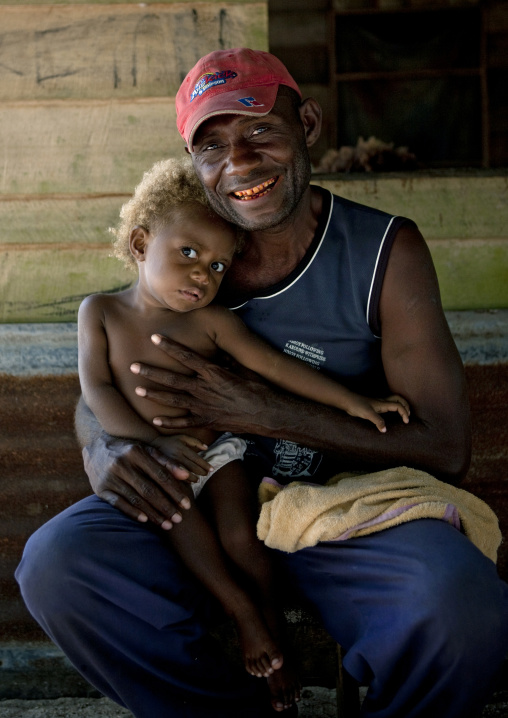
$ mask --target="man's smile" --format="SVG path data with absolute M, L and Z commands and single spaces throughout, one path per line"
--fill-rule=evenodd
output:
M 254 187 L 244 190 L 235 191 L 231 193 L 235 198 L 244 201 L 256 199 L 265 195 L 273 189 L 279 177 L 272 177 L 272 178 Z

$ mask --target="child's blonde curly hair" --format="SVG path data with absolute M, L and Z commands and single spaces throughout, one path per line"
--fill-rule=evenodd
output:
M 115 236 L 112 253 L 130 269 L 137 269 L 137 263 L 130 251 L 130 236 L 134 227 L 139 226 L 150 232 L 158 231 L 162 225 L 171 220 L 172 212 L 186 202 L 198 202 L 212 211 L 203 189 L 195 173 L 190 158 L 178 159 L 173 158 L 157 162 L 149 171 L 145 172 L 131 199 L 121 207 L 120 222 L 117 227 L 108 229 Z

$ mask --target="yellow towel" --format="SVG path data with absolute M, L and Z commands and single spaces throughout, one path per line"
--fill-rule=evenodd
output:
M 448 521 L 464 531 L 465 535 L 490 559 L 496 563 L 498 549 L 502 539 L 497 517 L 485 502 L 466 491 L 442 482 L 425 472 L 405 467 L 399 467 L 368 474 L 339 474 L 324 486 L 296 481 L 284 487 L 269 479 L 264 479 L 258 492 L 262 506 L 257 528 L 259 538 L 269 547 L 288 552 L 315 545 L 321 541 L 340 540 L 369 534 L 408 521 L 423 518 L 434 518 Z

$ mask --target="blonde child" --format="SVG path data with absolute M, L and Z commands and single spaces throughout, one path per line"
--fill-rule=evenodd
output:
M 78 319 L 79 373 L 84 400 L 108 434 L 150 443 L 192 473 L 187 485 L 191 509 L 167 534 L 182 559 L 236 622 L 245 667 L 250 674 L 268 679 L 273 706 L 289 707 L 299 700 L 299 682 L 287 656 L 283 657 L 283 622 L 274 596 L 272 575 L 266 549 L 256 536 L 256 507 L 241 464 L 246 442 L 229 434 L 219 436 L 204 428 L 182 435 L 154 426 L 153 419 L 161 414 L 178 416 L 184 413 L 144 400 L 135 393 L 138 380 L 129 368 L 133 362 L 142 362 L 184 373 L 192 373 L 182 364 L 163 357 L 149 337 L 164 335 L 213 360 L 222 352 L 288 391 L 327 404 L 374 423 L 381 432 L 387 430 L 380 413 L 396 410 L 407 424 L 410 409 L 404 399 L 395 395 L 385 400 L 369 399 L 354 393 L 299 360 L 277 351 L 251 332 L 234 313 L 213 301 L 239 247 L 238 230 L 213 212 L 188 160 L 168 160 L 157 163 L 146 173 L 130 201 L 121 208 L 121 222 L 115 231 L 115 255 L 138 270 L 138 282 L 131 288 L 115 294 L 97 294 L 86 298 L 80 307 Z M 194 500 L 200 494 L 200 504 L 207 507 L 206 517 Z

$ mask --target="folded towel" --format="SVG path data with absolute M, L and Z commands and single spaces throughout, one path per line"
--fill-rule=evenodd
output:
M 425 472 L 405 467 L 399 467 L 368 474 L 338 474 L 324 486 L 302 482 L 295 482 L 283 487 L 273 479 L 265 478 L 260 486 L 259 497 L 262 505 L 257 527 L 258 536 L 267 546 L 288 552 L 315 545 L 322 541 L 338 541 L 369 534 L 411 520 L 426 518 L 446 520 L 464 533 L 487 557 L 496 562 L 498 548 L 502 539 L 497 517 L 485 502 L 468 492 L 440 481 Z

